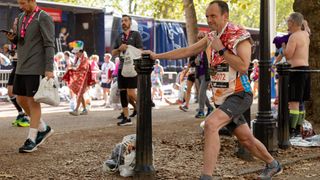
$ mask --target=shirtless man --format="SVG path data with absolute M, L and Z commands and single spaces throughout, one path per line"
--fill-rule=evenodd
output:
M 286 58 L 292 69 L 301 70 L 309 70 L 309 65 L 308 61 L 309 55 L 309 47 L 310 43 L 308 27 L 304 19 L 302 14 L 295 12 L 290 15 L 287 22 L 288 30 L 291 34 L 287 44 L 282 44 L 283 53 Z M 303 122 L 305 113 L 304 106 L 304 102 L 310 98 L 310 74 L 301 72 L 291 72 L 289 78 L 290 76 L 289 87 L 289 98 L 290 120 L 290 133 L 291 137 L 295 136 L 300 134 L 300 128 Z

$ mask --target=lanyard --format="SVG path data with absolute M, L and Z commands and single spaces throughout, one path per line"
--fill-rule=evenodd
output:
M 26 17 L 27 19 L 26 15 L 24 16 L 20 32 L 20 37 L 23 38 L 25 37 L 26 31 L 27 28 L 33 19 L 35 15 L 35 14 L 41 9 L 37 6 L 34 11 L 33 13 L 28 20 L 26 24 Z
M 122 43 L 127 44 L 129 38 L 131 34 L 131 31 L 129 31 L 129 33 L 126 37 L 126 35 L 123 31 L 122 38 Z

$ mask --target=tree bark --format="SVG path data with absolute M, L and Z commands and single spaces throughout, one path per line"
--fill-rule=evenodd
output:
M 196 41 L 197 43 L 197 36 L 198 32 L 197 23 L 197 18 L 195 9 L 194 5 L 193 0 L 183 0 L 184 5 L 184 9 L 186 22 L 186 26 L 188 42 L 189 45 L 194 44 Z
M 319 59 L 320 49 L 320 25 L 319 21 L 320 13 L 320 0 L 307 0 L 309 1 L 301 0 L 295 0 L 294 5 L 293 3 L 293 8 L 295 12 L 299 12 L 303 14 L 305 19 L 307 20 L 312 34 L 310 37 L 309 63 L 309 64 L 312 69 L 320 69 L 320 63 Z M 320 111 L 320 73 L 312 73 L 311 76 L 311 100 L 306 105 L 307 119 L 316 123 L 320 123 L 320 117 L 319 119 Z
M 129 14 L 132 14 L 132 5 L 133 1 L 132 3 L 133 0 L 129 0 L 129 5 L 128 10 Z

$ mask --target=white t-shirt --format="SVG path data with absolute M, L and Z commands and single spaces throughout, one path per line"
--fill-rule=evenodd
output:
M 101 75 L 102 82 L 105 83 L 106 81 L 107 80 L 111 78 L 112 77 L 108 77 L 108 71 L 110 70 L 114 71 L 112 70 L 115 70 L 115 64 L 111 61 L 109 61 L 109 63 L 104 62 L 102 65 L 101 70 L 102 74 Z

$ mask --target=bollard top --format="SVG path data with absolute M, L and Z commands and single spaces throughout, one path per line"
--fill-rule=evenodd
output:
M 277 71 L 279 74 L 280 75 L 284 75 L 289 73 L 287 72 L 286 72 L 291 66 L 289 63 L 285 62 L 284 63 L 280 63 L 276 65 Z
M 151 58 L 150 54 L 143 54 L 141 55 L 142 59 L 149 60 L 151 60 Z
M 287 69 L 291 67 L 291 65 L 289 63 L 285 62 L 284 63 L 280 63 L 276 64 L 277 70 L 278 68 L 281 69 Z
M 155 63 L 155 61 L 150 58 L 150 54 L 142 54 L 140 59 L 134 59 L 135 70 L 136 70 L 138 74 L 151 74 L 152 70 L 153 72 L 153 67 Z

